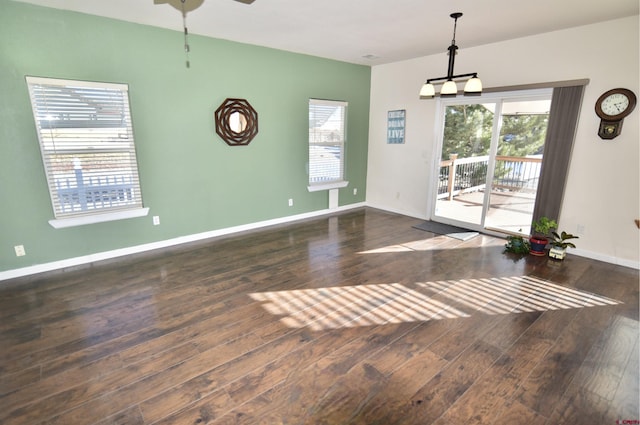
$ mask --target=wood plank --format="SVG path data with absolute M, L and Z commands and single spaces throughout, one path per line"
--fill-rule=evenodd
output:
M 282 357 L 287 353 L 298 350 L 302 346 L 310 342 L 301 337 L 302 331 L 298 330 L 248 352 L 241 356 L 221 362 L 220 359 L 208 372 L 181 380 L 173 380 L 173 384 L 163 391 L 159 388 L 154 388 L 158 395 L 141 403 L 141 408 L 145 417 L 153 421 L 169 415 L 204 398 L 209 399 L 212 394 L 216 398 L 221 397 L 231 399 L 226 389 L 224 395 L 218 394 L 219 389 L 253 371 L 257 365 L 269 363 L 270 359 Z
M 574 320 L 559 337 L 555 344 L 550 348 L 545 357 L 536 367 L 520 388 L 516 395 L 518 401 L 532 410 L 546 417 L 551 415 L 555 404 L 562 396 L 571 382 L 600 332 L 582 326 L 579 320 Z
M 479 378 L 471 386 L 439 419 L 437 423 L 494 424 L 497 419 L 503 410 L 507 408 L 517 391 L 531 372 L 539 363 L 554 344 L 561 333 L 571 322 L 575 317 L 576 311 L 556 310 L 543 313 L 499 359 Z
M 610 412 L 619 418 L 640 418 L 640 404 L 637 397 L 640 392 L 640 359 L 639 346 L 640 340 L 636 339 L 635 345 L 629 357 L 628 363 L 623 373 L 617 390 L 611 403 Z
M 400 376 L 406 369 L 411 370 L 412 375 L 419 373 L 425 381 L 435 374 L 446 362 L 427 350 L 428 340 L 434 340 L 452 325 L 446 321 L 435 321 L 425 323 L 368 357 L 365 361 L 355 366 L 344 375 L 333 379 L 330 370 L 315 371 L 318 365 L 305 369 L 295 362 L 293 368 L 288 369 L 286 380 L 280 385 L 274 385 L 275 391 L 270 391 L 246 403 L 241 410 L 231 412 L 220 421 L 224 422 L 241 416 L 243 423 L 251 423 L 259 418 L 278 418 L 284 409 L 288 411 L 287 415 L 302 418 L 312 415 L 315 420 L 319 420 L 319 415 L 302 411 L 302 407 L 293 414 L 291 406 L 272 401 L 280 398 L 273 395 L 285 392 L 288 387 L 295 395 L 297 405 L 306 398 L 320 398 L 324 387 L 325 395 L 314 407 L 306 409 L 315 412 L 326 412 L 322 403 L 332 404 L 331 399 L 339 394 L 343 397 L 343 402 L 348 403 L 353 401 L 362 404 L 350 389 L 353 384 L 349 378 L 368 370 L 368 375 L 382 373 L 390 376 L 387 383 L 375 387 L 384 391 L 376 394 L 376 391 L 371 391 L 371 400 L 363 405 L 361 415 L 367 420 L 375 418 L 377 414 L 375 409 L 382 405 L 390 405 L 390 396 L 398 393 L 391 388 L 395 386 L 405 389 L 412 379 L 408 379 L 404 382 L 404 377 Z M 234 394 L 234 386 L 244 387 L 245 382 L 239 380 L 229 391 Z M 315 390 L 306 389 L 305 382 L 313 381 Z M 329 378 L 318 382 L 318 375 L 327 378 L 327 374 Z M 246 397 L 239 399 L 233 397 L 240 403 L 245 402 Z M 368 416 L 373 409 L 373 417 Z M 264 400 L 273 400 L 267 404 Z M 351 353 L 351 346 L 346 352 Z M 405 398 L 400 403 L 406 403 Z M 342 410 L 337 410 L 338 416 Z
M 565 395 L 552 405 L 553 413 L 550 415 L 548 423 L 563 425 L 574 425 L 583 424 L 586 422 L 596 424 L 616 424 L 618 419 L 629 419 L 619 416 L 620 412 L 611 411 L 610 407 L 610 403 L 599 396 L 584 389 L 579 389 Z
M 415 394 L 429 382 L 448 365 L 448 362 L 426 349 L 418 354 L 388 376 L 386 386 L 356 410 L 353 414 L 353 423 L 361 424 L 380 425 L 396 422 L 400 419 L 406 417 L 405 412 L 411 404 L 411 397 Z
M 404 416 L 409 423 L 428 423 L 436 421 L 444 412 L 464 394 L 479 377 L 483 375 L 502 354 L 501 350 L 482 341 L 475 341 L 458 357 L 436 375 L 408 400 L 408 405 Z M 392 423 L 403 423 L 404 418 L 396 418 Z
M 12 393 L 23 387 L 33 383 L 39 381 L 42 373 L 40 364 L 35 366 L 28 367 L 12 374 L 5 374 L 0 377 L 0 396 Z
M 3 424 L 25 424 L 37 422 L 57 415 L 76 411 L 70 410 L 80 406 L 86 406 L 87 402 L 94 402 L 101 394 L 109 394 L 114 391 L 127 387 L 126 383 L 137 382 L 145 377 L 156 376 L 165 369 L 170 370 L 172 366 L 182 364 L 186 360 L 198 354 L 198 349 L 192 344 L 185 344 L 159 354 L 148 359 L 148 363 L 135 365 L 108 373 L 101 379 L 95 379 L 89 374 L 85 380 L 67 382 L 64 386 L 55 389 L 45 398 L 38 398 L 28 401 L 29 391 L 20 391 L 20 397 L 14 396 L 2 400 L 2 410 L 0 410 L 0 419 Z M 73 418 L 78 422 L 71 421 L 65 423 L 90 423 L 131 406 L 133 399 L 121 399 L 126 405 L 119 409 L 110 401 L 107 407 L 116 411 L 104 414 L 102 410 L 86 412 L 85 416 Z
M 530 425 L 544 425 L 548 423 L 547 418 L 533 411 L 516 401 L 510 401 L 501 412 L 495 423 L 503 424 L 516 423 L 522 423 Z M 558 422 L 550 422 L 556 424 Z
M 600 396 L 604 399 L 609 401 L 613 399 L 629 363 L 632 354 L 640 333 L 638 322 L 619 316 L 614 319 L 612 323 L 600 336 L 586 357 L 570 387 L 580 387 Z
M 226 413 L 234 406 L 241 405 L 251 400 L 261 393 L 269 391 L 297 370 L 303 369 L 323 355 L 339 348 L 360 335 L 359 331 L 354 329 L 327 332 L 319 338 L 318 343 L 312 340 L 287 354 L 277 358 L 263 367 L 252 371 L 243 365 L 256 359 L 243 358 L 232 364 L 226 364 L 217 369 L 186 382 L 142 403 L 141 408 L 152 422 L 164 418 L 160 423 L 191 423 L 194 418 L 199 418 L 206 423 Z M 308 339 L 303 330 L 298 336 Z M 226 402 L 222 403 L 216 401 L 226 397 Z M 228 377 L 223 381 L 223 376 Z
M 141 413 L 139 408 L 137 406 L 128 409 L 106 418 L 99 422 L 96 422 L 95 425 L 144 425 L 145 421 Z

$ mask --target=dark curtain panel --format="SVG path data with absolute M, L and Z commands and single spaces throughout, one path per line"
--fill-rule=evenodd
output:
M 554 88 L 543 154 L 543 159 L 533 215 L 534 220 L 544 216 L 558 220 L 564 191 L 568 168 L 570 160 L 584 88 L 584 85 L 579 86 L 561 87 Z

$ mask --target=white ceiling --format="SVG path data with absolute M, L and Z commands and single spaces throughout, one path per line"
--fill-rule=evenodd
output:
M 438 53 L 445 53 L 453 34 L 453 20 L 448 16 L 453 12 L 463 12 L 464 16 L 458 20 L 456 40 L 460 49 L 536 34 L 630 16 L 638 15 L 640 1 L 636 0 L 544 0 L 528 1 L 506 0 L 256 0 L 251 6 L 231 0 L 205 0 L 200 7 L 187 14 L 187 25 L 190 34 L 197 34 L 366 65 L 372 65 L 393 62 Z M 14 0 L 54 8 L 65 9 L 182 31 L 182 17 L 180 12 L 167 4 L 154 5 L 153 0 Z

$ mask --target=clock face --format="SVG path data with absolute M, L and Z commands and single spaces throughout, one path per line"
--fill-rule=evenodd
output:
M 596 113 L 601 119 L 609 121 L 616 121 L 621 120 L 627 116 L 632 112 L 636 105 L 637 100 L 635 94 L 630 90 L 622 88 L 615 88 L 604 93 L 597 99 L 595 109 Z
M 616 116 L 622 113 L 629 107 L 630 103 L 629 98 L 625 94 L 619 93 L 615 93 L 608 96 L 602 101 L 601 106 L 602 112 L 610 116 Z

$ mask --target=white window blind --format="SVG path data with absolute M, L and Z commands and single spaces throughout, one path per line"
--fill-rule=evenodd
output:
M 344 181 L 344 164 L 346 133 L 346 118 L 347 102 L 309 99 L 309 186 L 324 185 Z
M 142 208 L 142 203 L 133 133 L 129 105 L 128 86 L 124 84 L 103 83 L 27 77 L 27 81 L 54 213 L 56 219 L 91 215 Z

